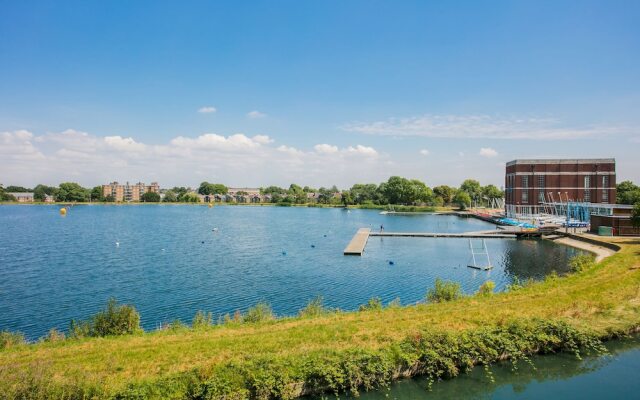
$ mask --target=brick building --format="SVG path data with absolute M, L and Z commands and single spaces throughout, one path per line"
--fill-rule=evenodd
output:
M 129 202 L 134 202 L 141 201 L 142 195 L 148 192 L 152 192 L 159 193 L 160 188 L 157 182 L 153 182 L 149 185 L 139 182 L 137 184 L 131 185 L 127 182 L 123 185 L 117 182 L 113 182 L 102 186 L 103 194 L 104 197 L 112 196 L 115 201 L 122 202 L 124 201 Z
M 545 212 L 545 203 L 569 202 L 580 202 L 596 204 L 614 204 L 616 200 L 616 182 L 615 159 L 611 158 L 604 159 L 540 159 L 514 160 L 506 163 L 505 188 L 505 207 L 508 215 L 533 215 Z

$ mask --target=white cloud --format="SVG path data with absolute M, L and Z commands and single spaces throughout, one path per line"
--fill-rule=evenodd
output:
M 333 154 L 338 152 L 339 150 L 337 146 L 326 144 L 318 144 L 314 146 L 314 148 L 317 153 L 324 154 Z
M 254 149 L 260 146 L 262 140 L 255 140 L 243 134 L 235 134 L 227 137 L 212 133 L 207 133 L 194 138 L 179 136 L 170 141 L 170 145 L 180 148 L 194 150 L 223 150 L 221 151 L 238 150 L 244 151 Z
M 216 113 L 217 111 L 217 109 L 215 107 L 211 106 L 205 106 L 198 109 L 199 114 L 200 113 Z
M 31 132 L 24 130 L 18 130 L 11 132 L 0 132 L 0 155 L 3 160 L 13 160 L 13 162 L 18 162 L 21 160 L 31 161 L 41 159 L 45 156 L 33 145 L 34 136 Z
M 267 114 L 261 112 L 256 110 L 254 110 L 247 113 L 247 117 L 253 119 L 263 118 L 267 116 Z
M 86 186 L 91 186 L 110 181 L 140 180 L 144 182 L 157 181 L 164 186 L 181 186 L 196 185 L 203 180 L 214 181 L 241 186 L 266 185 L 275 184 L 285 186 L 292 182 L 297 182 L 317 186 L 343 185 L 350 186 L 355 178 L 359 181 L 380 181 L 388 178 L 389 172 L 388 156 L 379 154 L 373 147 L 358 144 L 341 148 L 328 144 L 321 144 L 305 150 L 282 144 L 276 146 L 268 135 L 255 135 L 251 137 L 241 133 L 226 136 L 214 133 L 207 133 L 196 136 L 178 136 L 162 143 L 145 143 L 128 136 L 115 135 L 99 136 L 71 129 L 62 132 L 37 135 L 27 131 L 0 132 L 0 159 L 9 161 L 0 165 L 4 184 L 34 185 L 38 183 L 55 184 L 69 180 L 76 181 Z M 332 174 L 326 174 L 327 165 L 331 165 Z
M 426 156 L 430 154 L 430 151 L 427 149 L 421 149 L 419 152 L 421 155 Z
M 263 144 L 268 144 L 273 142 L 275 141 L 268 136 L 266 135 L 256 135 L 252 137 L 252 140 L 258 143 Z
M 490 157 L 488 158 L 494 157 L 498 155 L 498 153 L 495 149 L 486 147 L 488 148 L 481 148 L 478 154 L 481 156 L 486 157 Z
M 370 122 L 353 122 L 345 124 L 342 129 L 347 131 L 365 134 L 387 136 L 413 136 L 443 138 L 478 138 L 501 139 L 525 139 L 548 140 L 573 139 L 625 133 L 629 132 L 628 128 L 613 126 L 589 126 L 575 127 L 569 126 L 556 119 L 546 118 L 538 118 L 502 117 L 486 115 L 426 115 L 417 117 L 401 118 L 391 118 L 387 120 Z
M 367 156 L 377 156 L 378 152 L 373 148 L 368 146 L 356 145 L 355 147 L 349 146 L 345 151 L 346 153 L 351 154 L 355 154 Z
M 104 138 L 104 142 L 110 147 L 114 148 L 114 149 L 126 152 L 137 152 L 144 151 L 146 147 L 144 144 L 136 142 L 133 138 L 129 137 L 128 138 L 124 138 L 120 136 L 108 136 Z
M 280 145 L 276 150 L 280 152 L 286 153 L 291 155 L 295 155 L 298 156 L 304 154 L 304 152 L 293 147 L 288 146 L 284 145 Z

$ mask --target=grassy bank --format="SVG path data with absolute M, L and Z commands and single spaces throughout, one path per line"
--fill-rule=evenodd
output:
M 233 324 L 195 329 L 178 328 L 138 335 L 85 339 L 15 346 L 0 351 L 0 398 L 79 398 L 95 396 L 99 398 L 218 398 L 231 399 L 254 398 L 286 398 L 323 391 L 351 391 L 384 385 L 399 377 L 423 374 L 435 379 L 452 377 L 475 364 L 483 364 L 506 358 L 522 359 L 531 353 L 600 348 L 597 341 L 636 330 L 640 325 L 640 239 L 610 239 L 620 244 L 621 251 L 594 266 L 564 278 L 555 277 L 501 294 L 467 297 L 447 302 L 346 313 L 334 313 L 313 317 L 303 317 L 256 323 Z

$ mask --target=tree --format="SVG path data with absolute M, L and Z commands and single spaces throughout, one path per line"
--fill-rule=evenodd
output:
M 441 185 L 433 188 L 434 195 L 438 197 L 441 197 L 443 201 L 445 204 L 449 204 L 453 202 L 453 199 L 456 193 L 457 189 L 446 185 Z
M 24 187 L 18 186 L 10 186 L 12 185 L 5 187 L 5 191 L 8 192 L 23 193 L 32 192 L 32 190 Z
M 83 202 L 88 200 L 90 195 L 90 191 L 84 188 L 77 183 L 69 182 L 61 183 L 58 190 L 56 194 L 56 201 L 63 202 Z
M 178 198 L 175 192 L 171 190 L 169 190 L 165 192 L 165 196 L 164 197 L 163 202 L 177 202 Z
M 504 195 L 503 191 L 498 188 L 494 185 L 491 184 L 486 186 L 482 187 L 482 197 L 488 201 L 489 203 L 493 200 L 500 199 L 504 197 Z
M 160 196 L 158 193 L 149 191 L 151 192 L 147 192 L 142 195 L 141 200 L 144 202 L 160 202 L 161 197 Z
M 102 186 L 95 186 L 91 191 L 91 195 L 90 193 L 91 199 L 93 201 L 104 201 Z
M 469 195 L 471 199 L 477 199 L 481 197 L 482 193 L 481 187 L 480 183 L 476 180 L 471 179 L 467 179 L 460 185 L 460 190 L 465 192 Z
M 461 190 L 456 193 L 456 194 L 453 200 L 453 203 L 457 204 L 461 210 L 463 210 L 470 206 L 471 202 L 471 198 L 468 193 L 462 190 Z
M 2 186 L 0 183 L 0 201 L 16 201 L 16 198 L 12 195 L 8 194 Z
M 631 225 L 637 229 L 640 228 L 640 201 L 634 205 L 631 216 Z
M 48 186 L 41 184 L 40 184 L 35 187 L 33 191 L 34 195 L 34 199 L 37 201 L 41 201 L 41 202 L 45 201 L 47 195 L 54 196 L 57 190 L 57 188 Z
M 178 201 L 182 202 L 191 203 L 198 203 L 200 202 L 200 198 L 196 193 L 190 192 L 188 192 L 183 194 L 178 197 Z
M 376 202 L 379 197 L 377 191 L 379 187 L 375 184 L 354 184 L 350 190 L 351 197 L 356 204 L 362 204 L 368 202 Z
M 632 181 L 623 181 L 616 186 L 617 191 L 616 196 L 617 203 L 622 204 L 626 204 L 630 205 L 635 203 L 640 202 L 640 186 L 635 185 Z
M 228 190 L 227 186 L 221 184 L 209 183 L 205 181 L 200 184 L 198 191 L 199 194 L 204 195 L 227 194 Z

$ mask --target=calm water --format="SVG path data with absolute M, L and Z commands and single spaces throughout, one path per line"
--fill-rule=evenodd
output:
M 435 383 L 430 391 L 426 391 L 427 383 L 425 379 L 405 380 L 391 386 L 390 390 L 383 390 L 361 394 L 359 400 L 397 399 L 401 400 L 416 399 L 460 400 L 469 399 L 516 400 L 535 399 L 579 399 L 583 400 L 596 399 L 640 399 L 640 381 L 637 374 L 640 369 L 640 343 L 637 338 L 633 340 L 615 341 L 606 344 L 610 352 L 608 356 L 594 357 L 586 357 L 581 360 L 569 354 L 539 356 L 533 358 L 535 369 L 523 362 L 519 363 L 517 373 L 512 370 L 511 364 L 507 363 L 492 366 L 490 369 L 495 379 L 495 383 L 490 382 L 483 368 L 475 368 L 468 374 L 464 374 L 454 379 Z
M 370 238 L 364 257 L 343 256 L 342 251 L 358 228 L 370 226 L 377 230 L 382 223 L 387 231 L 463 232 L 493 229 L 492 225 L 473 219 L 434 215 L 386 216 L 372 210 L 355 210 L 270 207 L 206 207 L 177 205 L 125 206 L 74 206 L 65 217 L 60 217 L 57 206 L 0 206 L 0 329 L 19 330 L 32 339 L 43 335 L 53 326 L 65 331 L 71 318 L 86 318 L 103 306 L 109 297 L 134 304 L 140 312 L 144 329 L 153 329 L 161 323 L 179 319 L 188 323 L 199 308 L 217 315 L 245 309 L 262 300 L 268 301 L 279 315 L 296 314 L 313 296 L 322 295 L 328 306 L 352 310 L 376 295 L 386 303 L 399 296 L 403 304 L 419 302 L 437 277 L 460 282 L 465 292 L 473 294 L 486 279 L 494 280 L 500 290 L 514 279 L 541 278 L 553 270 L 565 272 L 567 259 L 575 254 L 576 250 L 546 241 L 486 240 L 495 269 L 488 272 L 469 269 L 470 253 L 467 239 Z

